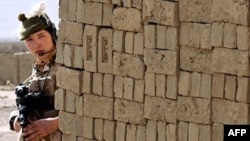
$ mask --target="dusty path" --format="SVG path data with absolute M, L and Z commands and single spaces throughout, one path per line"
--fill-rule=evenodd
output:
M 15 102 L 15 96 L 13 88 L 12 88 L 5 86 L 0 86 L 0 141 L 16 141 L 17 136 L 15 132 L 11 131 L 9 128 L 8 121 L 10 112 L 16 109 Z

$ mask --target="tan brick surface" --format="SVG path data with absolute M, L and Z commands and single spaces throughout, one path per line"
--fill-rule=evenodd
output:
M 215 72 L 228 73 L 243 76 L 248 76 L 250 75 L 249 68 L 250 67 L 249 65 L 248 52 L 246 51 L 242 51 L 229 49 L 219 48 L 215 48 L 212 54 L 212 70 Z
M 122 53 L 114 53 L 113 60 L 113 73 L 117 75 L 124 76 L 128 76 L 134 78 L 142 79 L 144 77 L 145 67 L 144 63 L 141 57 L 140 56 L 136 56 Z M 134 63 L 131 63 L 132 62 Z
M 178 67 L 178 55 L 176 51 L 161 50 L 145 49 L 144 52 L 145 56 L 144 57 L 146 67 L 147 65 L 147 70 L 148 72 L 164 74 L 175 75 L 177 74 L 179 70 Z
M 212 113 L 211 105 L 211 101 L 206 99 L 199 98 L 183 97 L 178 97 L 177 102 L 177 119 L 180 120 L 197 123 L 203 123 L 210 124 L 211 122 L 211 111 Z
M 116 29 L 124 30 L 128 31 L 141 32 L 143 27 L 142 26 L 142 21 L 141 14 L 139 10 L 134 8 L 115 8 L 113 11 L 112 27 Z
M 97 95 L 85 94 L 84 95 L 84 115 L 91 117 L 101 118 L 106 119 L 112 120 L 113 118 L 113 100 L 112 98 L 96 96 Z M 93 106 L 94 105 L 96 106 Z
M 60 111 L 60 128 L 63 133 L 63 140 L 82 141 L 95 141 L 100 140 L 117 141 L 223 141 L 223 124 L 249 124 L 249 110 L 250 106 L 249 87 L 250 66 L 249 57 L 249 24 L 250 2 L 246 0 L 204 0 L 200 1 L 194 0 L 93 0 L 75 0 L 71 2 L 63 0 L 59 4 L 59 16 L 61 20 L 59 26 L 59 37 L 57 45 L 57 84 L 59 88 L 55 95 L 55 107 Z M 10 57 L 8 62 L 13 66 L 26 65 Z M 14 77 L 18 79 L 21 68 L 12 70 Z M 1 64 L 4 59 L 0 59 L 0 70 L 2 69 Z
M 234 102 L 228 100 L 222 99 L 214 98 L 212 102 L 212 109 L 213 113 L 212 118 L 213 122 L 225 124 L 249 124 L 250 120 L 249 122 L 249 104 L 240 103 Z
M 177 113 L 176 101 L 167 99 L 162 99 L 162 98 L 146 96 L 145 101 L 145 115 L 144 113 L 145 118 L 153 120 L 159 120 L 172 123 L 176 123 L 177 118 L 176 111 Z
M 134 124 L 145 124 L 146 120 L 144 118 L 143 113 L 144 115 L 143 108 L 143 104 L 141 103 L 129 101 L 126 100 L 116 99 L 114 105 L 114 119 L 117 120 L 124 122 L 128 122 Z

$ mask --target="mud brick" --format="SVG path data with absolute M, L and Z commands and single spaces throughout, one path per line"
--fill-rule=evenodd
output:
M 94 119 L 94 137 L 99 140 L 103 140 L 103 136 L 104 124 L 104 120 L 102 119 Z
M 93 76 L 91 72 L 83 71 L 82 80 L 83 80 L 82 85 L 82 93 L 90 93 L 88 94 L 92 93 L 92 86 Z
M 77 15 L 76 17 L 77 13 L 77 1 L 79 0 L 73 0 L 69 2 L 68 3 L 68 10 L 66 10 L 71 12 L 67 12 L 67 20 L 70 21 L 76 21 Z
M 200 47 L 200 36 L 201 38 L 200 28 L 201 24 L 195 23 L 190 23 L 190 24 L 189 28 L 190 26 L 189 33 L 190 31 L 188 39 L 189 38 L 188 42 L 189 40 L 189 46 L 190 46 L 198 48 Z
M 144 42 L 143 38 L 144 40 L 143 33 L 136 33 L 134 36 L 134 46 L 133 44 L 134 48 L 134 51 L 133 51 L 135 55 L 144 55 Z
M 152 96 L 155 96 L 156 94 L 156 74 L 154 73 L 150 73 L 146 72 L 145 75 L 145 94 Z
M 87 141 L 83 139 L 85 138 L 81 136 L 78 136 L 76 140 L 77 141 Z
M 184 70 L 191 71 L 201 72 L 208 73 L 208 74 L 212 73 L 212 50 L 203 49 L 186 46 L 181 46 L 180 51 L 180 68 Z
M 201 84 L 200 93 L 200 97 L 207 98 L 207 99 L 211 99 L 212 87 L 212 75 L 208 74 L 204 74 L 204 72 L 201 76 Z
M 166 49 L 167 47 L 167 26 L 160 25 L 156 25 L 156 48 L 161 49 Z
M 116 141 L 126 141 L 126 123 L 117 121 L 116 126 L 116 132 L 115 130 L 116 137 Z
M 122 4 L 122 0 L 112 0 L 112 3 L 115 5 L 121 6 Z
M 156 121 L 152 120 L 148 120 L 146 130 L 146 141 L 156 141 L 157 139 L 157 126 Z
M 133 79 L 128 77 L 124 77 L 123 80 L 124 88 L 123 99 L 131 100 L 132 102 L 134 95 L 133 91 L 134 89 L 134 80 Z
M 124 80 L 123 82 L 123 77 L 119 76 L 115 76 L 114 83 L 114 93 L 116 98 L 123 98 L 124 86 L 123 84 Z
M 103 13 L 102 8 L 103 7 L 101 3 L 91 2 L 86 1 L 84 7 L 85 5 L 84 10 L 85 8 L 84 15 L 85 23 L 90 24 L 98 25 L 102 25 L 102 17 Z
M 180 45 L 187 46 L 189 45 L 189 41 L 190 27 L 191 24 L 187 22 L 181 22 L 180 31 Z
M 65 96 L 65 111 L 68 112 L 75 113 L 76 109 L 76 104 L 75 106 L 76 102 L 76 95 L 71 91 L 66 91 Z
M 222 46 L 223 36 L 224 23 L 218 23 L 216 22 L 212 24 L 211 31 L 211 46 Z
M 172 99 L 177 99 L 178 84 L 178 77 L 176 76 L 169 75 L 167 78 L 167 86 L 166 97 Z
M 64 65 L 69 67 L 73 67 L 73 62 L 74 52 L 72 46 L 73 45 L 66 44 L 64 45 L 63 56 L 68 56 L 63 58 L 65 59 L 62 61 L 64 61 Z
M 230 75 L 226 75 L 225 82 L 225 99 L 232 100 L 230 101 L 235 101 L 236 96 L 237 82 L 237 77 L 235 76 Z
M 230 1 L 226 0 L 214 0 L 212 3 L 212 7 L 210 17 L 212 21 L 225 22 L 233 23 L 241 25 L 249 25 L 249 8 L 250 2 L 246 0 L 235 1 L 231 0 Z M 240 18 L 239 16 L 240 14 Z
M 161 121 L 158 121 L 157 124 L 157 130 L 158 140 L 165 141 L 166 139 L 166 123 Z
M 138 125 L 137 127 L 136 140 L 137 141 L 146 141 L 146 128 L 147 127 Z
M 237 40 L 236 38 L 237 44 L 237 48 L 240 50 L 248 50 L 250 45 L 249 41 L 250 35 L 250 31 L 249 27 L 245 26 L 237 26 L 237 30 L 236 28 L 237 34 L 236 32 L 237 36 Z
M 142 2 L 143 4 L 142 0 L 133 0 L 132 5 L 132 7 L 139 8 L 137 9 L 142 9 Z
M 76 108 L 75 107 L 76 111 L 76 115 L 83 116 L 83 96 L 80 96 L 76 95 L 75 98 L 75 102 L 76 102 L 75 106 Z
M 236 24 L 229 23 L 225 23 L 224 27 L 223 36 L 223 46 L 227 48 L 236 48 L 236 26 L 237 28 Z
M 125 49 L 124 50 L 125 46 L 124 48 L 125 40 L 125 31 L 118 30 L 114 30 L 113 39 L 113 50 L 117 52 L 123 53 Z
M 128 122 L 132 124 L 145 124 L 146 122 L 143 115 L 144 115 L 143 103 L 136 102 L 124 100 L 118 99 L 116 99 L 114 105 L 114 110 L 115 114 L 114 115 L 114 119 L 120 121 L 124 122 Z
M 83 43 L 84 51 L 83 49 L 84 63 L 84 67 L 86 71 L 97 72 L 97 46 L 98 28 L 94 26 L 86 25 L 84 31 L 83 39 Z
M 108 27 L 112 26 L 112 22 L 113 8 L 113 4 L 103 4 L 103 10 L 102 25 L 105 26 L 110 26 Z
M 65 101 L 64 103 L 65 99 L 65 91 L 62 89 L 60 88 L 56 90 L 55 95 L 55 105 L 54 103 L 55 109 L 60 110 L 65 110 Z
M 143 60 L 140 56 L 131 55 L 123 53 L 116 53 L 115 51 L 113 59 L 113 74 L 123 76 L 127 76 L 138 79 L 142 79 L 144 77 L 145 67 Z M 131 63 L 132 62 L 134 63 Z
M 101 95 L 102 95 L 103 89 L 103 74 L 99 73 L 93 73 L 93 81 L 92 79 L 93 83 L 92 85 L 93 89 L 92 91 L 94 94 Z
M 94 139 L 94 118 L 85 116 L 83 118 L 84 121 L 83 132 L 82 132 L 84 137 L 90 139 Z
M 76 11 L 77 4 L 77 0 L 73 0 L 70 2 L 66 0 L 62 0 L 59 4 L 59 15 L 60 19 L 62 19 L 70 21 L 76 21 L 76 15 L 77 9 Z M 68 12 L 69 11 L 71 12 Z
M 147 66 L 147 70 L 148 72 L 164 74 L 172 75 L 176 75 L 177 74 L 179 70 L 178 65 L 178 53 L 177 51 L 161 50 L 145 49 L 144 52 L 145 56 L 144 54 L 145 65 Z
M 249 54 L 248 51 L 242 51 L 231 49 L 220 48 L 216 48 L 213 50 L 212 65 L 212 70 L 215 72 L 227 73 L 242 76 L 250 76 L 250 65 L 248 54 Z
M 58 41 L 64 43 L 66 43 L 74 45 L 83 45 L 83 37 L 82 39 L 83 31 L 83 25 L 80 23 L 65 21 L 60 21 L 59 26 L 59 30 L 60 28 L 59 32 Z M 75 28 L 72 28 L 73 27 Z
M 211 102 L 209 99 L 197 98 L 187 97 L 183 97 L 179 96 L 177 100 L 177 119 L 182 121 L 186 121 L 195 123 L 210 124 L 211 122 L 211 112 L 212 114 L 211 106 Z
M 166 140 L 169 141 L 176 141 L 178 137 L 177 136 L 177 124 L 167 124 L 166 127 Z
M 191 89 L 190 96 L 195 97 L 200 97 L 200 93 L 201 79 L 201 74 L 196 72 L 192 72 L 194 73 L 191 73 Z
M 122 0 L 123 6 L 126 7 L 130 8 L 132 5 L 132 1 L 134 0 Z
M 142 23 L 141 13 L 140 10 L 133 8 L 128 8 L 118 7 L 120 8 L 115 8 L 113 11 L 113 15 L 112 26 L 113 28 L 127 31 L 136 32 L 142 32 L 143 28 Z
M 62 66 L 58 67 L 57 66 L 56 76 L 57 76 L 56 78 L 57 86 L 67 90 L 70 90 L 79 95 L 81 94 L 82 85 L 81 81 L 82 83 L 82 72 L 80 71 L 75 70 L 64 67 L 60 67 Z M 65 75 L 66 74 L 68 75 Z M 71 83 L 68 83 L 69 82 Z
M 201 27 L 201 32 L 200 36 L 201 34 L 200 41 L 200 47 L 204 49 L 212 49 L 211 42 L 211 28 L 212 24 L 201 24 L 200 29 Z
M 250 78 L 244 77 L 238 77 L 237 86 L 238 86 L 237 91 L 236 100 L 240 102 L 250 103 L 250 94 L 249 96 L 250 90 Z
M 156 33 L 157 35 L 156 30 L 156 26 L 154 25 L 145 25 L 144 28 L 144 42 L 145 48 L 149 48 L 154 49 L 156 48 Z
M 104 3 L 111 3 L 111 0 L 84 0 L 87 1 L 95 2 Z
M 155 84 L 156 82 L 155 86 L 156 88 L 155 87 L 156 91 L 156 96 L 159 97 L 165 98 L 167 86 L 167 79 L 165 75 L 160 74 L 156 74 L 155 77 Z
M 144 91 L 145 89 L 144 80 L 139 80 L 135 79 L 134 92 L 134 101 L 143 102 L 144 102 Z
M 96 96 L 97 95 L 84 94 L 84 115 L 91 117 L 101 118 L 106 119 L 112 120 L 113 118 L 113 100 L 112 98 Z M 93 106 L 94 105 L 96 106 Z
M 157 97 L 146 96 L 145 102 L 145 106 L 144 110 L 145 112 L 144 117 L 151 120 L 159 120 L 164 121 L 170 123 L 176 123 L 176 101 L 171 100 L 169 99 L 165 99 Z
M 191 74 L 189 72 L 181 71 L 179 75 L 179 82 L 178 86 L 179 94 L 184 96 L 188 96 L 190 92 L 191 83 L 189 82 L 191 82 L 190 78 L 191 80 L 190 76 Z
M 114 97 L 113 89 L 114 87 L 114 80 L 113 82 L 114 77 L 113 79 L 114 76 L 109 74 L 104 74 L 103 83 L 103 95 L 109 97 Z
M 132 32 L 126 32 L 125 39 L 125 53 L 132 54 L 133 54 L 134 48 L 133 44 L 134 46 L 134 33 Z
M 250 123 L 249 119 L 250 115 L 250 113 L 248 112 L 250 108 L 249 104 L 233 102 L 228 100 L 216 98 L 215 97 L 212 101 L 212 113 L 213 111 L 212 118 L 213 122 L 221 123 L 226 124 L 248 124 Z
M 143 20 L 146 22 L 151 22 L 166 25 L 174 26 L 178 26 L 178 3 L 174 2 L 168 1 L 149 0 L 143 2 Z M 163 13 L 169 13 L 167 14 L 161 14 Z
M 83 47 L 81 46 L 72 46 L 73 50 L 73 54 L 74 52 L 73 57 L 73 66 L 74 68 L 83 69 L 84 67 L 83 52 L 82 54 L 83 50 Z
M 195 123 L 189 123 L 188 132 L 189 136 L 188 134 L 188 140 L 193 141 L 199 141 L 199 125 Z
M 62 141 L 71 140 L 77 140 L 77 137 L 75 135 L 69 134 L 62 134 Z
M 213 123 L 212 128 L 212 140 L 215 141 L 215 140 L 218 141 L 223 141 L 224 131 L 224 125 L 219 123 Z
M 211 141 L 212 137 L 212 135 L 211 130 L 212 132 L 211 127 L 210 125 L 201 125 L 200 123 L 199 128 L 199 140 L 201 141 L 202 140 L 207 141 Z
M 136 141 L 136 134 L 137 126 L 132 124 L 127 124 L 127 126 L 126 130 L 127 128 L 126 133 L 126 140 L 131 141 Z
M 63 64 L 63 57 L 64 59 L 63 54 L 64 44 L 63 43 L 59 43 L 58 41 L 57 45 L 57 49 L 56 58 L 55 62 L 61 64 Z
M 167 44 L 166 42 L 166 48 L 170 50 L 179 50 L 179 45 L 178 47 L 179 41 L 179 32 L 177 28 L 175 27 L 169 27 L 167 28 L 166 39 Z
M 224 98 L 224 92 L 225 78 L 225 74 L 215 73 L 213 76 L 212 91 L 212 97 L 223 98 Z
M 82 136 L 83 130 L 83 125 L 85 124 L 83 118 L 83 117 L 75 115 L 75 114 L 70 113 L 63 111 L 62 110 L 59 114 L 59 119 L 60 117 L 59 124 L 59 129 L 65 134 L 69 134 L 73 135 Z
M 101 28 L 103 29 L 100 29 L 98 37 L 98 72 L 107 73 L 113 74 L 112 73 L 112 50 L 113 34 L 113 30 L 111 29 Z
M 104 129 L 103 133 L 104 131 L 103 136 L 104 140 L 111 141 L 115 141 L 115 125 L 116 127 L 115 122 L 116 121 L 104 120 Z
M 84 18 L 85 13 L 84 15 L 85 9 L 85 1 L 79 0 L 77 0 L 77 5 L 76 20 L 77 22 L 81 22 L 84 23 L 84 20 L 85 16 Z
M 205 0 L 197 2 L 198 1 L 192 0 L 180 0 L 179 3 L 179 9 L 180 21 L 184 21 L 199 22 L 211 22 L 210 19 L 210 14 L 211 10 L 212 0 Z M 193 8 L 190 8 L 191 7 Z
M 67 0 L 61 0 L 59 4 L 59 18 L 62 19 L 66 20 L 67 19 L 68 5 L 69 1 Z
M 189 126 L 187 122 L 183 122 L 181 120 L 178 124 L 178 134 L 177 132 L 179 141 L 188 141 L 188 136 Z

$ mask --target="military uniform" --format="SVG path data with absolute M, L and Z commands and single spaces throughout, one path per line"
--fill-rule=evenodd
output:
M 49 97 L 49 99 L 48 104 L 54 106 L 54 95 L 57 87 L 56 86 L 56 67 L 54 63 L 51 63 L 48 65 L 43 62 L 38 62 L 37 60 L 34 64 L 32 74 L 27 80 L 25 80 L 23 84 L 29 88 L 30 93 L 36 93 L 43 92 L 43 94 Z M 59 111 L 50 106 L 46 107 L 36 109 L 29 111 L 28 116 L 29 121 L 33 121 L 38 120 L 43 118 L 56 117 L 58 116 Z M 61 133 L 58 129 L 58 131 L 50 135 L 45 137 L 38 141 L 61 141 Z M 16 116 L 14 115 L 18 113 L 17 112 L 13 112 L 11 116 Z M 37 103 L 38 105 L 41 103 Z M 43 104 L 42 102 L 41 105 Z

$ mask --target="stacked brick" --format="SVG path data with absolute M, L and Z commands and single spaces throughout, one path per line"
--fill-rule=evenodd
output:
M 59 65 L 57 71 L 57 84 L 59 88 L 56 93 L 55 104 L 56 109 L 60 110 L 60 128 L 63 133 L 63 140 L 82 141 L 207 141 L 215 140 L 223 141 L 223 124 L 250 124 L 250 94 L 249 90 L 250 85 L 249 42 L 249 8 L 250 2 L 245 0 L 206 0 L 202 1 L 192 0 L 81 0 L 60 0 L 60 18 L 58 48 L 56 61 Z

